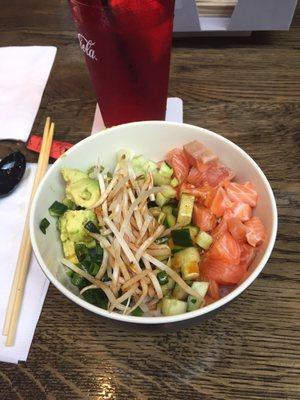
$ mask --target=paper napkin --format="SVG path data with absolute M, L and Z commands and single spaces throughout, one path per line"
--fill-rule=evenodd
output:
M 183 122 L 183 103 L 181 99 L 179 98 L 168 98 L 167 102 L 166 121 L 175 122 Z M 97 133 L 98 132 L 105 128 L 105 127 L 101 114 L 98 104 L 97 103 L 96 107 L 92 130 L 91 134 Z
M 0 139 L 9 139 L 27 141 L 35 119 L 48 78 L 53 64 L 57 48 L 48 46 L 24 46 L 22 47 L 4 47 L 0 48 Z
M 15 342 L 14 346 L 10 347 L 5 346 L 6 337 L 2 336 L 2 332 L 8 300 L 12 283 L 22 236 L 28 204 L 36 171 L 36 164 L 28 164 L 24 178 L 14 192 L 8 196 L 0 199 L 0 236 L 2 244 L 0 247 L 0 274 L 1 278 L 0 283 L 0 361 L 16 363 L 20 360 L 26 361 L 34 333 L 42 308 L 47 291 L 49 283 L 38 264 L 34 256 L 32 257 L 26 282 L 25 290 L 17 330 Z

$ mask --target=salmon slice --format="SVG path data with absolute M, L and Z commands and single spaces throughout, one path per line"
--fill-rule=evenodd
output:
M 228 209 L 232 207 L 232 203 L 227 195 L 226 191 L 221 187 L 219 187 L 216 192 L 211 204 L 210 209 L 217 217 L 222 217 L 226 209 Z
M 200 264 L 200 269 L 202 273 L 210 280 L 214 281 L 221 285 L 229 285 L 236 284 L 244 278 L 245 274 L 245 270 L 238 265 L 231 264 L 227 262 L 220 260 L 215 260 L 209 257 Z M 211 298 L 212 296 L 209 291 L 208 294 Z
M 229 231 L 235 240 L 242 243 L 242 242 L 246 242 L 246 238 L 247 230 L 246 226 L 241 222 L 239 218 L 235 217 L 231 217 L 233 218 L 229 218 L 227 222 Z
M 197 167 L 197 162 L 200 162 L 206 164 L 215 161 L 217 161 L 218 157 L 209 149 L 206 146 L 199 142 L 195 140 L 183 146 L 184 150 L 185 153 L 189 161 L 192 166 Z
M 178 179 L 179 183 L 183 183 L 186 180 L 189 173 L 189 162 L 183 150 L 176 148 L 167 153 L 167 158 L 166 156 L 167 161 L 172 167 L 173 168 L 175 177 Z
M 209 249 L 209 254 L 211 259 L 218 260 L 222 262 L 234 265 L 238 265 L 240 262 L 240 256 L 241 252 L 240 247 L 238 243 L 229 232 L 225 232 L 219 239 L 214 242 L 210 250 Z
M 206 179 L 206 172 L 209 167 L 207 165 L 203 164 L 201 165 L 205 167 L 201 167 L 200 169 L 194 167 L 193 166 L 189 172 L 187 179 L 187 182 L 196 186 L 199 187 L 203 185 Z
M 234 202 L 232 207 L 231 210 L 232 216 L 235 217 L 239 218 L 241 222 L 243 222 L 248 221 L 251 217 L 252 213 L 252 209 L 249 204 L 241 202 Z
M 211 233 L 215 241 L 219 239 L 220 237 L 224 235 L 225 231 L 226 233 L 228 229 L 227 222 L 227 220 L 223 218 L 217 226 L 213 230 Z
M 194 225 L 198 226 L 202 231 L 208 232 L 214 229 L 217 223 L 216 217 L 215 216 L 210 210 L 205 207 L 196 204 L 194 205 L 193 216 L 193 221 Z
M 195 196 L 197 202 L 202 204 L 205 200 L 209 192 L 206 187 L 202 187 L 198 188 L 191 184 L 184 182 L 179 188 L 179 199 L 182 193 L 184 193 L 191 194 L 189 195 Z
M 209 167 L 206 172 L 206 180 L 205 180 L 209 186 L 213 187 L 217 187 L 222 185 L 234 178 L 235 174 L 234 172 L 223 165 L 224 164 L 218 163 L 212 163 Z
M 258 246 L 263 243 L 266 237 L 266 231 L 264 226 L 262 222 L 259 217 L 253 217 L 244 223 L 247 229 L 247 232 L 246 237 L 249 244 L 254 247 Z
M 242 266 L 245 270 L 246 271 L 254 259 L 256 254 L 256 249 L 248 244 L 246 243 L 242 243 L 244 244 L 240 244 L 241 253 L 240 260 L 240 266 Z
M 247 183 L 242 184 L 235 182 L 226 182 L 225 185 L 226 190 L 229 198 L 234 202 L 242 202 L 247 204 L 251 206 L 251 207 L 255 207 L 257 203 L 258 195 L 253 186 L 250 182 L 245 182 Z

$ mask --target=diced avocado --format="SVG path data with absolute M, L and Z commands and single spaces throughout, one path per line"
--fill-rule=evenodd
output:
M 168 214 L 172 214 L 172 210 L 173 210 L 171 206 L 167 205 L 168 206 L 164 206 L 163 205 L 162 210 L 166 215 Z
M 72 201 L 78 206 L 88 208 L 93 206 L 100 197 L 100 191 L 98 182 L 96 180 L 89 178 L 87 174 L 81 171 L 75 169 L 63 168 L 62 173 L 63 177 L 66 182 L 66 198 Z
M 61 171 L 63 177 L 66 182 L 77 182 L 77 181 L 88 177 L 87 173 L 84 172 L 77 169 L 66 168 L 62 168 Z
M 167 214 L 166 217 L 166 221 L 167 227 L 171 228 L 172 227 L 176 224 L 176 218 L 171 214 Z
M 161 186 L 170 184 L 170 178 L 165 177 L 159 174 L 158 171 L 152 171 L 153 180 L 154 186 Z
M 168 199 L 172 199 L 176 198 L 177 194 L 177 191 L 169 185 L 165 185 L 162 189 L 161 194 Z
M 195 243 L 201 247 L 202 248 L 206 250 L 208 250 L 211 245 L 213 241 L 213 237 L 207 233 L 203 231 L 200 231 L 198 235 L 197 235 L 195 239 Z
M 172 261 L 172 268 L 177 272 L 181 271 L 184 280 L 193 280 L 199 277 L 199 267 L 198 265 L 201 260 L 199 253 L 197 249 L 193 247 L 189 247 L 174 254 Z
M 175 285 L 175 281 L 172 278 L 168 277 L 168 283 L 167 283 L 163 285 L 161 285 L 161 289 L 164 296 L 168 293 L 173 289 Z
M 89 236 L 88 232 L 85 230 L 84 226 L 88 221 L 92 221 L 96 226 L 97 222 L 97 219 L 95 215 L 92 211 L 88 210 L 67 210 L 64 214 L 59 220 L 60 237 L 63 245 L 64 256 L 75 263 L 79 263 L 75 252 L 75 243 L 84 243 L 88 248 L 92 248 L 96 246 L 96 242 L 93 238 Z
M 181 224 L 183 226 L 189 225 L 191 223 L 193 210 L 194 203 L 195 197 L 187 194 L 183 193 L 180 200 L 179 207 L 178 215 L 177 219 L 177 223 Z
M 165 197 L 162 193 L 157 193 L 155 199 L 156 202 L 159 207 L 161 207 L 168 203 L 169 199 Z
M 171 316 L 181 314 L 186 312 L 187 310 L 187 303 L 183 301 L 175 299 L 171 299 L 165 298 L 162 301 L 162 314 L 165 316 Z
M 87 208 L 91 207 L 99 200 L 100 196 L 100 192 L 99 185 L 97 181 L 89 178 L 85 178 L 75 182 L 67 184 L 66 189 L 66 196 L 76 204 L 79 206 Z
M 62 242 L 63 248 L 63 252 L 65 257 L 70 261 L 75 264 L 76 264 L 79 262 L 75 252 L 75 244 L 74 242 L 70 240 L 65 240 L 67 241 Z
M 178 179 L 174 177 L 171 181 L 170 184 L 171 186 L 175 188 L 176 187 L 180 184 L 179 183 Z
M 159 174 L 168 178 L 171 178 L 173 174 L 173 170 L 166 162 L 162 162 L 161 166 L 159 170 Z
M 173 297 L 179 300 L 186 300 L 188 296 L 188 295 L 177 283 L 174 288 L 172 293 Z

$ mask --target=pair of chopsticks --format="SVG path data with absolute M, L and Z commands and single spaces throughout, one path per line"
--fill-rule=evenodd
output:
M 32 249 L 29 234 L 29 217 L 31 204 L 39 184 L 47 169 L 49 161 L 49 157 L 54 133 L 54 123 L 50 121 L 50 117 L 48 117 L 45 124 L 42 141 L 41 149 L 38 161 L 37 169 L 30 198 L 29 205 L 27 213 L 23 232 L 22 239 L 17 261 L 14 277 L 7 307 L 5 320 L 3 330 L 3 335 L 7 336 L 6 342 L 6 346 L 12 346 L 14 343 L 17 327 L 24 291 Z

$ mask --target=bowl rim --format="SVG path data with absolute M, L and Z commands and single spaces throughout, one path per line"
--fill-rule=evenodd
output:
M 203 308 L 190 312 L 173 316 L 147 317 L 139 317 L 120 314 L 116 312 L 110 312 L 89 303 L 72 292 L 63 285 L 51 272 L 47 267 L 43 260 L 38 247 L 34 232 L 34 215 L 38 205 L 37 200 L 44 187 L 46 181 L 61 158 L 57 160 L 51 165 L 40 183 L 33 200 L 31 207 L 29 224 L 31 241 L 33 250 L 39 264 L 46 276 L 54 286 L 68 298 L 78 305 L 100 316 L 119 321 L 136 324 L 148 324 L 153 325 L 174 323 L 191 319 L 202 316 L 220 308 L 237 297 L 251 285 L 266 265 L 274 246 L 276 238 L 278 226 L 278 218 L 276 202 L 271 186 L 264 173 L 255 161 L 241 148 L 230 140 L 212 131 L 191 124 L 163 121 L 142 121 L 119 125 L 105 129 L 86 138 L 77 143 L 65 152 L 63 156 L 70 155 L 87 142 L 96 140 L 103 135 L 111 135 L 117 130 L 127 129 L 129 127 L 141 127 L 147 125 L 164 125 L 197 130 L 213 136 L 227 144 L 235 151 L 240 152 L 253 166 L 262 178 L 271 201 L 273 220 L 273 224 L 268 245 L 260 262 L 254 271 L 236 288 L 226 296 Z

